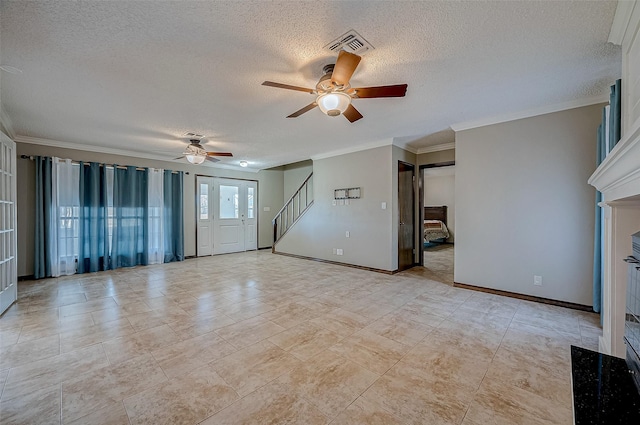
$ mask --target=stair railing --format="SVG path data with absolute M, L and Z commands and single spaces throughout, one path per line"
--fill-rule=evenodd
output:
M 280 210 L 272 221 L 273 227 L 273 233 L 274 239 L 272 251 L 275 252 L 275 245 L 299 219 L 313 203 L 313 171 L 305 180 L 298 189 L 289 199 Z

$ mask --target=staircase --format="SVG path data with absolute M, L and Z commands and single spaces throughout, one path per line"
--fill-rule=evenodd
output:
M 272 252 L 275 252 L 275 245 L 310 207 L 313 203 L 313 171 L 305 180 L 294 194 L 288 200 L 272 221 L 273 226 L 274 244 L 273 242 Z

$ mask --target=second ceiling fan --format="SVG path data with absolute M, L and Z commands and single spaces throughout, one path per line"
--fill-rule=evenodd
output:
M 335 64 L 326 65 L 323 69 L 325 74 L 316 85 L 315 89 L 301 87 L 267 81 L 263 82 L 262 85 L 291 90 L 306 92 L 317 96 L 315 101 L 286 117 L 295 118 L 317 107 L 326 115 L 333 116 L 343 115 L 352 123 L 362 118 L 362 114 L 351 104 L 352 99 L 369 98 L 396 97 L 405 97 L 407 84 L 371 87 L 351 88 L 349 82 L 361 59 L 360 56 L 341 50 Z

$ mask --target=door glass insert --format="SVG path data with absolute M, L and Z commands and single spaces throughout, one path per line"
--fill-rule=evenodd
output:
M 209 195 L 208 184 L 204 183 L 200 183 L 200 220 L 207 220 L 209 217 Z
M 247 190 L 247 216 L 250 220 L 254 218 L 254 188 L 250 187 Z
M 239 188 L 236 186 L 228 186 L 220 185 L 220 201 L 219 203 L 220 207 L 219 215 L 220 219 L 237 219 L 239 216 L 238 196 Z

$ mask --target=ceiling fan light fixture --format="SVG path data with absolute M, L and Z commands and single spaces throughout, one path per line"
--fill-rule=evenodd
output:
M 206 155 L 191 154 L 187 154 L 186 157 L 187 161 L 195 165 L 197 165 L 201 164 L 205 161 L 206 157 Z
M 329 116 L 337 116 L 341 114 L 348 108 L 351 103 L 351 96 L 343 92 L 332 92 L 330 93 L 326 93 L 319 95 L 316 101 L 321 111 L 325 114 Z

